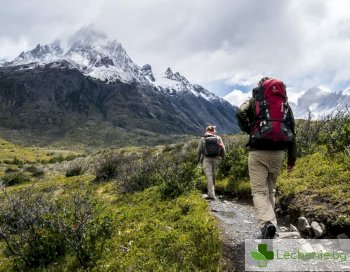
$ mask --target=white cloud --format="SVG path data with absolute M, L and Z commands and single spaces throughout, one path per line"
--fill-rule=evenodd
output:
M 60 0 L 40 1 L 0 0 L 1 9 L 0 14 L 0 57 L 13 57 L 22 51 L 33 47 L 38 43 L 48 43 L 58 38 L 65 38 L 83 26 L 91 24 L 102 30 L 112 39 L 116 39 L 122 43 L 133 60 L 140 65 L 147 63 L 151 64 L 156 73 L 163 72 L 169 66 L 181 73 L 193 82 L 209 86 L 211 82 L 220 80 L 227 85 L 237 85 L 253 87 L 261 76 L 270 76 L 281 78 L 296 94 L 315 86 L 323 85 L 333 90 L 339 90 L 341 85 L 349 85 L 350 63 L 350 0 L 310 0 L 306 1 L 294 0 L 241 0 L 211 0 L 143 0 L 133 1 L 121 0 L 117 1 L 111 0 L 96 1 L 92 0 Z
M 291 88 L 287 88 L 287 91 L 288 101 L 293 103 L 296 104 L 297 104 L 298 100 L 298 98 L 302 96 L 305 92 L 306 91 L 295 91 L 295 90 Z
M 245 93 L 239 90 L 234 90 L 228 94 L 225 97 L 224 95 L 224 99 L 231 103 L 231 104 L 236 106 L 238 107 L 245 101 L 249 98 L 251 97 L 251 93 Z
M 250 91 L 248 92 L 243 92 L 240 90 L 239 90 L 236 89 L 231 92 L 223 97 L 226 100 L 232 104 L 238 107 L 244 102 L 248 99 L 252 97 Z M 287 89 L 288 101 L 291 102 L 297 104 L 298 99 L 303 93 L 304 95 L 305 91 L 300 92 L 296 92 L 295 90 L 289 88 Z

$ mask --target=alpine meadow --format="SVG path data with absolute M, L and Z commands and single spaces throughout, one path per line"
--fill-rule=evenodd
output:
M 262 241 L 267 240 L 299 239 L 304 241 L 330 239 L 349 241 L 350 233 L 350 93 L 348 36 L 346 32 L 350 7 L 345 1 L 320 3 L 311 0 L 303 3 L 294 0 L 240 1 L 172 1 L 144 0 L 133 3 L 125 1 L 52 1 L 51 5 L 40 1 L 27 2 L 0 0 L 4 9 L 0 15 L 0 80 L 0 271 L 247 271 L 245 241 L 251 239 Z M 260 159 L 260 169 L 253 154 L 281 154 L 280 162 L 269 158 Z M 315 35 L 328 27 L 336 30 Z M 258 200 L 261 193 L 268 201 Z M 278 164 L 277 170 L 270 168 L 273 163 Z

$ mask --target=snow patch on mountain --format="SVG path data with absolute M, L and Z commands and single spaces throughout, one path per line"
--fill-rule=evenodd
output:
M 343 96 L 350 96 L 350 88 L 343 90 L 342 93 Z
M 190 93 L 195 96 L 203 98 L 207 100 L 216 100 L 225 101 L 219 97 L 205 89 L 201 86 L 197 84 L 192 84 L 183 76 L 178 72 L 175 73 L 168 67 L 164 74 L 155 74 L 155 80 L 152 82 L 156 88 L 163 91 L 168 89 L 168 93 L 172 95 L 180 94 L 184 92 Z
M 121 44 L 115 40 L 109 40 L 105 34 L 96 31 L 90 27 L 85 27 L 80 30 L 69 39 L 67 49 L 62 49 L 60 41 L 56 41 L 48 45 L 42 45 L 38 44 L 33 50 L 23 52 L 11 62 L 4 62 L 3 66 L 18 66 L 18 69 L 33 69 L 39 66 L 46 66 L 60 68 L 76 68 L 85 75 L 111 83 L 115 81 L 120 81 L 126 83 L 137 82 L 141 84 L 153 87 L 157 90 L 165 92 L 171 95 L 179 95 L 182 93 L 190 93 L 195 96 L 203 98 L 207 100 L 218 100 L 223 102 L 224 100 L 200 86 L 201 85 L 192 84 L 183 76 L 179 72 L 174 73 L 169 67 L 164 74 L 153 74 L 151 65 L 147 64 L 141 67 L 135 64 L 128 55 L 126 51 Z
M 296 118 L 305 119 L 309 118 L 309 113 L 315 119 L 319 119 L 336 111 L 350 106 L 350 89 L 346 89 L 342 91 L 338 92 L 332 92 L 329 90 L 322 89 L 322 87 L 314 87 L 305 92 L 304 94 L 299 97 L 297 104 L 291 105 Z
M 6 62 L 7 64 L 7 59 L 3 58 L 0 58 L 0 67 L 5 65 Z
M 34 49 L 27 52 L 23 52 L 9 64 L 13 66 L 22 65 L 32 63 L 47 63 L 59 60 L 61 57 L 63 53 L 63 51 L 60 44 L 60 41 L 56 40 L 56 41 L 48 45 L 42 45 L 38 44 Z

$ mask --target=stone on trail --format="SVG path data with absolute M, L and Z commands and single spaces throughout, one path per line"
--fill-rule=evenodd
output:
M 326 233 L 326 228 L 324 224 L 322 223 L 318 223 L 317 221 L 313 221 L 311 224 L 312 229 L 314 234 L 315 234 L 315 237 L 318 238 L 322 236 Z
M 349 239 L 349 236 L 347 234 L 343 233 L 338 235 L 337 234 L 337 239 Z
M 282 226 L 278 229 L 282 232 L 288 232 L 288 228 L 283 226 Z
M 308 232 L 308 230 L 310 226 L 306 218 L 304 217 L 299 217 L 298 220 L 297 225 L 299 230 L 303 232 Z
M 289 229 L 289 231 L 294 232 L 298 232 L 298 231 L 297 227 L 292 224 L 290 224 Z

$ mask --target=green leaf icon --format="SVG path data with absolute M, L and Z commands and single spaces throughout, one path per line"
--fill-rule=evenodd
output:
M 251 255 L 253 259 L 258 260 L 258 267 L 260 268 L 267 267 L 267 261 L 265 256 L 259 252 L 251 251 Z
M 268 251 L 267 248 L 267 244 L 259 244 L 258 247 L 258 251 L 265 256 L 267 260 L 273 260 L 274 258 L 274 252 L 272 251 Z
M 266 262 L 266 257 L 262 254 L 259 252 L 251 251 L 251 255 L 253 259 L 258 260 L 265 260 Z

